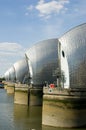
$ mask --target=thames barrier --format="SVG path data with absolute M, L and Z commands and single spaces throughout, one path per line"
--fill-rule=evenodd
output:
M 44 40 L 37 43 L 26 51 L 24 56 L 21 60 L 14 63 L 12 67 L 6 71 L 4 75 L 5 79 L 4 83 L 4 87 L 7 91 L 8 94 L 14 94 L 14 103 L 16 104 L 20 104 L 30 106 L 42 106 L 42 125 L 56 127 L 72 128 L 73 127 L 86 127 L 86 23 L 80 25 L 75 27 L 67 32 L 62 36 L 58 38 Z

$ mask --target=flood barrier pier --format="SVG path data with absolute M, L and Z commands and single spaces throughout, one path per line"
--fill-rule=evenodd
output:
M 16 83 L 7 82 L 6 84 L 5 82 L 6 88 L 4 89 L 6 89 L 8 94 L 13 93 L 14 95 L 14 103 L 16 104 L 20 104 L 30 106 L 42 106 L 42 125 L 50 126 L 55 127 L 65 127 L 69 128 L 76 127 L 86 127 L 86 90 L 85 88 L 75 89 L 58 89 L 58 87 L 53 88 L 45 87 L 42 88 L 40 87 L 30 85 L 30 86 L 26 84 Z
M 14 103 L 19 104 L 21 104 L 31 106 L 42 105 L 42 95 L 43 91 L 42 88 L 38 87 L 34 87 L 30 85 L 24 84 L 17 83 L 19 84 L 15 84 L 15 90 L 14 99 Z
M 82 127 L 86 126 L 86 89 L 84 90 L 85 89 L 80 90 L 76 89 L 72 90 L 61 90 L 61 91 L 56 88 L 52 89 L 46 88 L 46 86 L 43 90 L 43 101 L 42 118 L 42 124 L 45 125 L 57 127 L 70 127 L 68 128 L 77 127 Z

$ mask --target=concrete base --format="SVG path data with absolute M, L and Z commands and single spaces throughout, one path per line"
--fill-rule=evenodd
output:
M 28 87 L 29 89 L 28 85 L 24 84 L 15 84 L 15 92 L 14 99 L 14 103 L 19 104 L 28 105 Z
M 22 104 L 30 106 L 37 106 L 42 105 L 42 97 L 43 89 L 42 88 L 29 86 L 25 84 L 15 84 L 15 92 L 14 99 L 14 103 L 18 104 Z
M 4 88 L 6 91 L 7 88 L 7 84 L 4 84 Z
M 9 84 L 5 81 L 3 81 L 4 87 L 4 89 L 7 89 L 7 84 Z
M 15 86 L 15 84 L 13 83 L 9 83 L 11 82 L 7 83 L 7 85 L 6 89 L 8 94 L 14 94 Z
M 54 89 L 50 91 L 49 90 L 47 91 L 44 90 L 43 101 L 42 118 L 42 124 L 45 125 L 56 127 L 70 127 L 68 128 L 75 127 L 81 127 L 86 126 L 86 97 L 84 93 L 84 95 L 83 94 L 74 95 L 74 93 L 72 92 L 73 95 L 71 95 L 66 91 L 62 91 L 62 92 L 57 90 L 57 94 L 55 90 L 55 93 L 54 94 Z M 82 95 L 83 95 L 82 97 L 81 95 Z
M 43 92 L 43 88 L 37 87 L 33 88 L 30 88 L 29 91 L 29 106 L 39 106 L 40 105 L 41 107 L 42 103 L 42 98 Z

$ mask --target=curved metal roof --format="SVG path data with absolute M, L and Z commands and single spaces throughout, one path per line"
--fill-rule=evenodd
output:
M 71 87 L 75 87 L 73 88 L 77 87 L 75 88 L 80 87 L 78 88 L 86 87 L 86 23 L 85 23 L 83 24 L 82 24 L 70 30 L 62 36 L 59 39 L 60 43 L 61 41 L 61 46 L 62 46 L 67 58 L 69 69 L 70 86 Z
M 54 83 L 52 82 L 56 81 L 56 77 L 53 77 L 53 72 L 58 66 L 58 44 L 60 44 L 58 40 L 59 39 L 49 39 L 47 40 L 41 41 L 36 44 L 31 48 L 27 50 L 25 54 L 26 54 L 26 56 L 28 59 L 29 70 L 31 79 L 31 83 L 35 85 L 40 85 L 44 84 L 45 80 L 46 81 L 49 83 Z
M 15 63 L 14 63 L 13 67 L 14 66 L 16 78 L 16 81 L 19 82 L 23 83 L 25 76 L 28 75 L 29 71 L 28 73 L 28 67 L 27 62 L 25 58 L 24 58 L 20 60 Z

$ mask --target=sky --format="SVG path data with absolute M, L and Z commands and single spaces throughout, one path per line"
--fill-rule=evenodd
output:
M 86 0 L 0 0 L 0 76 L 3 76 L 4 74 L 14 63 L 23 58 L 26 50 L 31 47 L 38 42 L 44 40 L 54 38 L 58 38 L 64 34 L 66 32 L 72 28 L 76 26 L 81 24 L 86 23 Z

